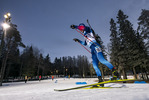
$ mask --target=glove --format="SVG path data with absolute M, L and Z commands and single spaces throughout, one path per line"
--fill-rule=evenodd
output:
M 71 25 L 70 28 L 75 29 L 75 25 Z
M 76 38 L 72 39 L 76 42 L 79 42 L 79 39 Z

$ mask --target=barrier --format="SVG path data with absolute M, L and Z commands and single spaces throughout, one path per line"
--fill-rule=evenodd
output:
M 133 83 L 140 84 L 146 84 L 146 82 L 144 81 L 136 81 Z
M 76 85 L 88 84 L 86 82 L 76 82 Z

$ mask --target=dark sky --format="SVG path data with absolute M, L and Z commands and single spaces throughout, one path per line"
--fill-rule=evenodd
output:
M 134 29 L 136 29 L 138 25 L 137 24 L 137 20 L 140 15 L 141 11 L 141 9 L 149 9 L 149 0 L 0 0 L 0 23 L 2 23 L 4 19 L 3 15 L 8 12 L 10 12 L 12 16 L 12 23 L 18 25 L 18 30 L 19 30 L 22 37 L 23 43 L 26 45 L 32 45 L 41 49 L 42 53 L 46 56 L 49 52 L 52 62 L 56 57 L 70 56 L 85 55 L 89 58 L 89 61 L 91 59 L 91 55 L 83 48 L 72 40 L 74 38 L 78 38 L 82 40 L 84 39 L 81 35 L 74 30 L 70 29 L 70 25 L 73 24 L 77 25 L 81 23 L 87 24 L 85 19 L 89 19 L 90 23 L 95 31 L 102 39 L 106 47 L 110 40 L 109 36 L 110 34 L 110 25 L 109 23 L 111 18 L 117 19 L 116 18 L 117 14 L 120 9 L 127 15 L 129 16 L 129 18 L 130 22 L 134 25 Z

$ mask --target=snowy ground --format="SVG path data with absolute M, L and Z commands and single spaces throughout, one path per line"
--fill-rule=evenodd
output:
M 60 92 L 54 91 L 54 89 L 60 89 L 72 87 L 81 86 L 74 83 L 79 82 L 87 82 L 87 84 L 95 83 L 94 80 L 96 79 L 64 79 L 60 78 L 62 79 L 55 79 L 54 81 L 50 80 L 42 80 L 41 82 L 37 81 L 29 81 L 28 83 L 20 82 L 6 83 L 1 87 L 0 88 L 0 100 L 149 100 L 149 84 L 125 84 L 119 83 L 113 84 L 115 83 L 106 84 L 106 86 L 123 87 L 123 88 L 104 89 L 90 89 L 86 90 L 86 89 L 75 90 Z M 57 83 L 54 82 L 57 80 Z

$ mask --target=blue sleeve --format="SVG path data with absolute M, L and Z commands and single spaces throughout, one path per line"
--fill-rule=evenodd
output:
M 78 27 L 79 26 L 75 25 L 75 28 L 78 29 Z
M 79 40 L 79 44 L 80 42 L 81 44 L 86 46 L 87 45 L 86 41 L 82 42 L 84 41 Z

